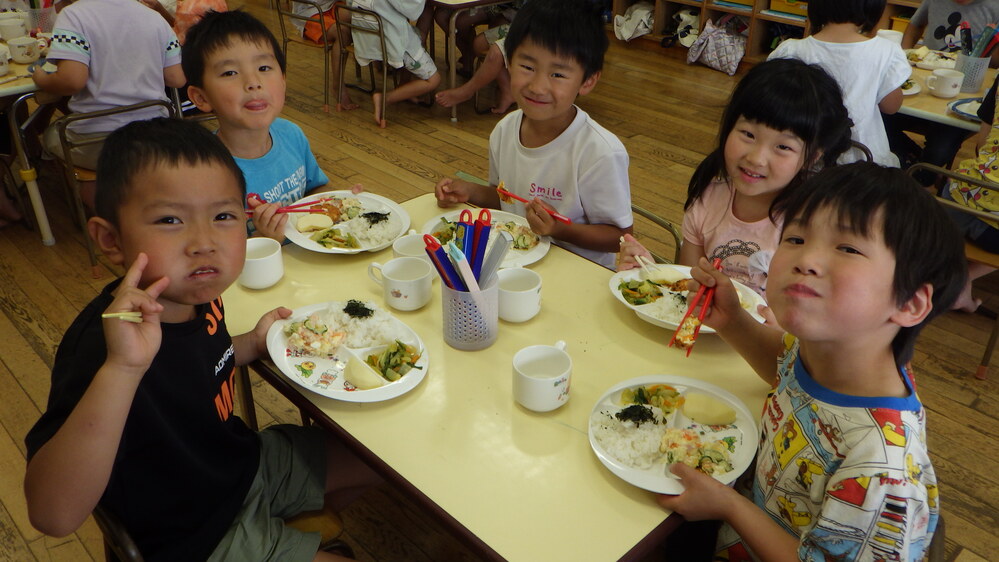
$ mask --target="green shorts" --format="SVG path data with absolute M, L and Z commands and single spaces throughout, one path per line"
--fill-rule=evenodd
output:
M 288 425 L 272 426 L 258 433 L 261 443 L 260 465 L 242 506 L 233 523 L 208 560 L 212 562 L 235 561 L 295 561 L 312 562 L 318 551 L 321 538 L 318 533 L 304 533 L 285 525 L 284 519 L 304 512 L 322 508 L 325 494 L 326 462 L 325 432 L 319 428 Z

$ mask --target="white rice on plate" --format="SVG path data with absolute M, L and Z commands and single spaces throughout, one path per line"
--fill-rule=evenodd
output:
M 363 348 L 389 344 L 395 340 L 406 336 L 405 332 L 399 329 L 399 325 L 390 313 L 369 302 L 363 302 L 366 307 L 373 310 L 373 315 L 366 317 L 354 317 L 343 311 L 344 303 L 337 307 L 330 307 L 329 312 L 329 324 L 338 331 L 347 332 L 342 345 L 352 348 Z
M 398 232 L 398 226 L 395 225 L 390 212 L 389 216 L 384 220 L 375 224 L 371 224 L 365 217 L 360 216 L 338 223 L 337 227 L 354 235 L 362 247 L 372 247 L 387 243 L 393 240 Z
M 663 296 L 653 302 L 639 306 L 642 312 L 656 319 L 675 324 L 678 324 L 686 312 L 688 307 L 687 299 L 685 293 L 679 293 L 663 290 Z
M 633 421 L 623 421 L 616 418 L 615 411 L 602 409 L 594 413 L 590 421 L 591 429 L 596 440 L 607 454 L 630 468 L 643 469 L 651 468 L 656 463 L 665 464 L 665 457 L 660 451 L 660 444 L 666 429 L 662 411 L 658 408 L 652 407 L 653 412 L 659 423 L 646 422 L 637 426 Z

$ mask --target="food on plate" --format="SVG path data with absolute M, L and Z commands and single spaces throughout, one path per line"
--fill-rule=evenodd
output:
M 439 224 L 435 226 L 431 233 L 443 245 L 445 245 L 454 238 L 457 223 L 449 220 L 441 216 Z
M 308 232 L 314 232 L 330 228 L 333 224 L 333 220 L 326 214 L 306 214 L 297 219 L 296 226 L 299 232 L 307 233 Z
M 312 234 L 309 238 L 326 248 L 336 248 L 353 249 L 360 248 L 360 244 L 352 233 L 343 231 L 339 228 L 335 227 L 331 227 Z
M 729 453 L 734 450 L 735 438 L 733 437 L 705 442 L 701 440 L 701 433 L 691 428 L 670 428 L 665 430 L 660 443 L 659 451 L 665 455 L 666 464 L 683 463 L 709 475 L 720 474 L 731 471 L 733 467 Z
M 372 316 L 374 312 L 374 310 L 370 308 L 362 301 L 351 299 L 346 304 L 342 310 L 345 313 L 351 317 L 356 318 L 366 318 Z
M 615 414 L 616 419 L 623 421 L 630 421 L 637 426 L 647 422 L 659 423 L 651 407 L 637 404 L 631 404 Z
M 326 215 L 335 223 L 350 219 L 355 217 L 361 213 L 362 207 L 361 201 L 357 198 L 350 197 L 344 198 L 332 197 L 328 197 L 321 200 L 316 204 L 309 207 L 316 213 L 321 213 Z
M 635 280 L 622 280 L 618 287 L 626 301 L 633 305 L 641 305 L 650 303 L 660 298 L 663 294 L 660 283 L 654 281 L 637 279 Z
M 911 89 L 916 85 L 915 81 L 910 78 L 905 81 L 901 86 L 902 91 L 907 91 Z
M 358 389 L 362 390 L 366 390 L 383 386 L 389 382 L 366 363 L 355 357 L 350 357 L 344 369 L 344 379 Z
M 956 64 L 957 53 L 949 53 L 938 51 L 931 51 L 924 46 L 919 48 L 908 51 L 906 56 L 911 63 L 921 67 L 944 68 L 954 68 Z
M 925 46 L 920 46 L 919 48 L 911 49 L 906 50 L 906 56 L 909 61 L 913 63 L 921 62 L 926 55 L 930 53 L 930 49 Z
M 288 345 L 291 350 L 302 355 L 317 356 L 324 356 L 333 355 L 345 339 L 345 334 L 340 331 L 335 331 L 322 321 L 318 313 L 314 313 L 302 321 L 292 321 L 283 329 L 288 341 Z
M 528 227 L 513 221 L 498 222 L 493 225 L 498 230 L 510 233 L 513 238 L 513 244 L 511 248 L 521 250 L 529 250 L 537 246 L 541 238 Z
M 692 315 L 686 318 L 680 326 L 675 336 L 674 344 L 683 349 L 689 349 L 694 343 L 697 328 L 702 322 Z
M 650 423 L 636 423 L 629 419 L 619 419 L 616 414 L 606 410 L 594 411 L 590 421 L 591 431 L 596 441 L 608 455 L 629 467 L 639 469 L 648 469 L 658 462 L 662 463 L 664 456 L 659 450 L 666 420 L 661 410 L 656 407 L 640 405 L 638 407 L 649 412 L 653 419 Z
M 624 389 L 621 394 L 621 404 L 628 405 L 634 404 L 656 406 L 663 414 L 668 415 L 672 413 L 675 409 L 683 404 L 684 400 L 683 396 L 674 387 L 664 384 L 655 384 Z
M 369 355 L 366 362 L 383 377 L 389 382 L 398 380 L 414 368 L 421 369 L 416 363 L 420 358 L 421 354 L 415 347 L 396 340 L 385 349 L 382 353 Z
M 705 393 L 693 392 L 685 393 L 685 399 L 681 411 L 689 419 L 700 424 L 716 426 L 733 424 L 736 419 L 736 411 L 724 402 Z
M 385 310 L 379 308 L 372 303 L 355 300 L 349 300 L 342 306 L 329 309 L 329 324 L 335 329 L 346 333 L 343 345 L 354 349 L 388 345 L 398 339 L 406 338 L 408 334 L 400 329 L 400 324 Z M 370 314 L 364 315 L 362 309 L 369 310 Z

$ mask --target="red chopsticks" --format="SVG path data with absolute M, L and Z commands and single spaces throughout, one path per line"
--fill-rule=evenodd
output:
M 312 207 L 326 203 L 335 199 L 334 197 L 327 197 L 280 207 L 276 212 L 279 213 L 324 213 L 325 211 L 321 209 L 313 209 Z M 246 199 L 255 199 L 263 203 L 266 202 L 257 193 L 248 193 Z M 248 216 L 253 214 L 252 209 L 245 209 Z
M 708 287 L 701 285 L 694 297 L 690 303 L 688 309 L 679 323 L 677 328 L 667 346 L 672 347 L 684 329 L 685 324 L 692 313 L 701 301 L 703 296 L 703 302 L 697 318 L 698 324 L 695 326 L 693 334 L 687 347 L 686 356 L 689 356 L 699 334 L 704 318 L 709 308 L 715 292 L 715 287 Z M 719 270 L 721 269 L 721 258 L 714 258 L 712 266 Z
M 518 195 L 512 193 L 506 190 L 501 182 L 496 190 L 500 197 L 504 197 L 511 198 L 524 203 L 528 203 L 528 200 Z M 544 210 L 556 220 L 567 224 L 571 224 L 571 219 L 561 214 L 547 208 Z

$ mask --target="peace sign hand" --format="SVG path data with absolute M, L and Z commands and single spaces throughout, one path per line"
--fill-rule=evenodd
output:
M 138 285 L 148 261 L 147 254 L 140 253 L 125 275 L 115 294 L 115 298 L 106 312 L 111 313 L 137 311 L 142 313 L 141 322 L 131 322 L 116 318 L 104 318 L 103 325 L 108 352 L 105 364 L 140 377 L 145 373 L 159 349 L 162 335 L 159 316 L 163 309 L 157 299 L 169 284 L 171 280 L 165 276 L 154 282 L 145 289 L 140 289 Z

